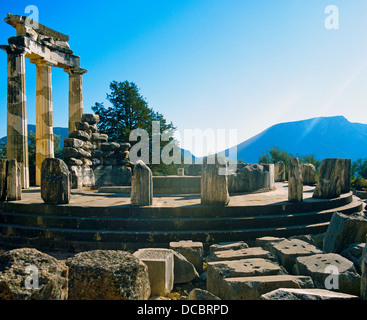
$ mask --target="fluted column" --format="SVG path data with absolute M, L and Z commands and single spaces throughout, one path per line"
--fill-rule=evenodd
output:
M 37 89 L 36 98 L 36 185 L 41 186 L 41 169 L 43 160 L 47 158 L 54 158 L 54 148 L 53 125 L 53 113 L 52 90 L 52 71 L 51 73 L 52 64 L 42 59 L 31 60 L 31 62 L 36 64 L 37 70 L 36 91 Z
M 83 112 L 83 105 L 82 78 L 83 74 L 88 71 L 85 69 L 68 68 L 64 69 L 69 75 L 69 133 L 76 130 L 75 122 L 80 122 Z
M 26 49 L 22 47 L 1 46 L 2 49 L 7 52 L 7 158 L 16 160 L 20 168 L 21 177 L 20 178 L 22 188 L 29 188 L 28 145 L 27 123 L 26 102 L 25 66 L 25 57 Z

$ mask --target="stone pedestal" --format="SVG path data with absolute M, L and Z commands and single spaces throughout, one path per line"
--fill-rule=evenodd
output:
M 68 68 L 64 70 L 69 74 L 69 133 L 73 131 L 77 130 L 75 123 L 80 122 L 83 114 L 83 104 L 82 81 L 82 75 L 88 71 L 85 69 Z
M 303 186 L 301 170 L 298 158 L 290 158 L 289 170 L 288 185 L 288 201 L 293 202 L 302 202 L 303 200 Z
M 315 189 L 313 196 L 315 198 L 331 198 L 338 197 L 342 193 L 346 193 L 350 191 L 350 181 L 351 159 L 323 159 L 322 163 L 320 168 L 319 181 Z
M 21 200 L 21 172 L 20 168 L 15 159 L 9 159 L 7 160 L 6 171 L 7 171 L 6 186 L 7 201 L 14 201 Z
M 153 184 L 152 173 L 150 169 L 142 160 L 138 160 L 134 166 L 133 175 L 131 182 L 131 204 L 135 206 L 149 206 L 153 204 Z
M 224 171 L 227 169 L 227 164 L 221 164 L 225 161 L 218 159 L 214 156 L 209 156 L 204 159 L 202 170 L 201 179 L 201 205 L 218 206 L 225 206 L 229 203 L 230 199 L 228 191 L 228 178 Z
M 316 168 L 315 167 L 313 164 L 307 163 L 308 164 L 303 164 L 301 165 L 302 179 L 304 185 L 315 185 L 317 182 Z
M 274 178 L 275 182 L 282 182 L 286 180 L 285 171 L 285 165 L 283 161 L 277 162 L 279 163 L 274 164 Z
M 67 165 L 60 159 L 54 159 L 50 158 L 45 160 L 42 164 L 41 177 L 41 196 L 44 202 L 48 204 L 65 204 L 69 203 L 71 195 L 71 176 L 68 169 Z
M 20 168 L 21 176 L 21 183 L 23 188 L 29 188 L 28 146 L 27 125 L 26 102 L 25 68 L 25 48 L 20 47 L 12 48 L 9 46 L 1 46 L 7 53 L 7 137 L 7 159 L 16 159 Z
M 31 62 L 36 64 L 37 68 L 37 77 L 36 86 L 37 90 L 36 103 L 36 185 L 41 186 L 41 169 L 43 161 L 48 158 L 54 158 L 54 149 L 53 126 L 53 114 L 52 91 L 52 77 L 51 70 L 52 64 L 42 59 L 31 60 Z
M 136 257 L 146 264 L 148 266 L 148 270 L 151 292 L 151 296 L 158 295 L 168 295 L 173 288 L 174 280 L 174 258 L 173 251 L 168 249 L 152 248 L 146 248 L 144 249 L 140 249 L 133 254 Z

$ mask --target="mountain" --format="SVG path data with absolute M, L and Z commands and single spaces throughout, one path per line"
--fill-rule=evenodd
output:
M 63 148 L 65 138 L 68 138 L 68 128 L 58 127 L 54 127 L 53 130 L 54 135 L 58 135 L 61 136 L 60 143 L 60 147 Z M 35 133 L 36 131 L 36 126 L 31 124 L 28 124 L 27 128 L 28 130 L 28 136 L 30 131 L 31 131 Z M 0 139 L 0 143 L 6 143 L 7 139 L 6 135 L 5 137 L 1 138 Z
M 241 159 L 249 163 L 256 163 L 263 152 L 268 152 L 274 145 L 294 155 L 298 155 L 314 154 L 316 158 L 321 160 L 325 158 L 349 158 L 353 161 L 359 158 L 367 158 L 367 124 L 349 122 L 344 116 L 336 116 L 334 117 L 322 117 L 293 122 L 282 123 L 272 126 L 259 134 L 237 145 L 237 159 Z M 230 152 L 233 152 L 233 148 L 225 150 L 225 154 L 230 156 Z

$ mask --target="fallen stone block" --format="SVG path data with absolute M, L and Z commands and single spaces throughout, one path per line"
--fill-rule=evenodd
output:
M 81 120 L 82 122 L 86 122 L 91 125 L 93 125 L 99 123 L 100 117 L 99 119 L 99 115 L 93 114 L 83 114 Z
M 216 251 L 207 257 L 207 261 L 217 261 L 238 260 L 254 258 L 273 259 L 273 258 L 270 252 L 263 249 L 264 248 L 258 247 L 250 247 L 252 248 L 248 248 L 236 250 L 232 250 Z
M 354 243 L 349 246 L 340 253 L 340 255 L 353 262 L 354 266 L 359 274 L 363 273 L 362 272 L 361 270 L 362 260 L 363 249 L 365 248 L 365 243 Z
M 144 249 L 140 249 L 133 254 L 136 257 L 146 264 L 148 267 L 149 279 L 151 291 L 151 295 L 168 295 L 173 288 L 174 280 L 174 256 L 173 251 L 169 249 L 149 248 Z
M 199 275 L 192 263 L 187 260 L 183 255 L 175 251 L 173 251 L 174 255 L 174 283 L 185 283 L 189 282 L 198 277 L 199 277 Z
M 27 248 L 9 250 L 0 255 L 0 300 L 68 300 L 68 269 L 64 262 L 59 261 L 52 257 L 35 249 Z
M 92 138 L 91 137 L 87 132 L 79 130 L 76 130 L 69 133 L 69 138 L 73 138 L 82 140 L 83 141 L 88 141 Z
M 218 296 L 223 296 L 224 292 L 223 286 L 226 286 L 223 282 L 225 278 L 241 277 L 256 276 L 273 275 L 282 274 L 282 270 L 279 266 L 274 263 L 264 259 L 254 258 L 256 259 L 249 259 L 228 261 L 212 262 L 207 262 L 207 290 L 214 294 Z
M 65 138 L 64 141 L 64 147 L 77 148 L 82 148 L 84 146 L 85 142 L 85 141 L 75 138 Z
M 323 252 L 314 246 L 306 242 L 301 240 L 295 239 L 289 240 L 287 239 L 279 242 L 274 242 L 269 244 L 269 249 L 271 253 L 275 255 L 278 259 L 280 264 L 283 265 L 286 270 L 291 273 L 297 257 L 302 256 L 306 256 L 321 253 Z
M 335 212 L 332 217 L 324 238 L 323 245 L 323 250 L 326 252 L 340 253 L 350 245 L 354 243 L 360 243 L 366 241 L 367 228 L 367 219 L 363 213 L 357 213 L 350 215 L 346 215 L 342 213 Z
M 272 275 L 268 276 L 262 276 L 244 277 L 228 278 L 224 279 L 223 291 L 221 296 L 218 297 L 223 300 L 257 300 L 262 295 L 268 292 L 281 288 L 313 288 L 313 283 L 311 278 L 307 276 L 279 275 Z
M 200 242 L 194 242 L 190 240 L 181 240 L 183 241 L 174 242 L 170 242 L 169 244 L 169 248 L 180 253 L 181 254 L 189 261 L 193 264 L 199 274 L 203 273 L 203 244 Z
M 300 289 L 280 288 L 262 295 L 258 300 L 359 300 L 358 296 L 351 295 L 343 293 L 335 292 L 329 290 L 321 289 Z
M 210 246 L 209 250 L 210 254 L 217 251 L 231 250 L 235 250 L 248 248 L 248 246 L 245 242 L 241 241 L 238 241 L 234 242 L 223 242 L 218 244 L 214 244 Z
M 128 252 L 117 250 L 94 250 L 76 254 L 75 256 L 66 260 L 69 270 L 69 300 L 147 300 L 151 293 L 148 272 L 148 268 L 145 264 Z
M 66 204 L 70 202 L 71 192 L 71 176 L 68 169 L 67 165 L 60 159 L 52 158 L 48 158 L 43 161 L 41 171 L 41 197 L 43 201 L 47 204 Z
M 268 236 L 264 236 L 266 237 L 256 238 L 256 242 L 258 245 L 266 250 L 268 250 L 268 248 L 269 244 L 275 242 L 279 242 L 284 240 L 287 238 L 283 238 Z
M 189 300 L 219 300 L 221 299 L 209 292 L 209 291 L 198 288 L 194 288 L 196 289 L 191 290 L 189 294 Z
M 360 295 L 360 277 L 354 267 L 353 262 L 352 262 L 338 254 L 330 253 L 326 254 L 318 254 L 297 258 L 294 266 L 293 273 L 300 275 L 307 275 L 313 278 L 315 288 L 333 290 L 354 295 Z

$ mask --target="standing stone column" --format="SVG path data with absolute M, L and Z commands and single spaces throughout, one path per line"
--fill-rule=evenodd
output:
M 303 186 L 301 169 L 298 158 L 290 158 L 289 168 L 288 187 L 288 201 L 293 202 L 302 202 L 303 200 Z
M 153 204 L 153 182 L 152 173 L 150 169 L 142 160 L 138 160 L 134 166 L 133 176 L 131 182 L 131 204 L 135 206 L 149 206 Z
M 53 125 L 53 113 L 52 90 L 52 75 L 51 70 L 52 64 L 43 59 L 30 60 L 37 65 L 37 77 L 36 86 L 37 90 L 36 99 L 36 185 L 41 186 L 41 174 L 42 162 L 47 158 L 54 158 L 54 148 Z
M 26 48 L 21 47 L 11 48 L 8 46 L 1 46 L 2 49 L 7 52 L 7 158 L 17 160 L 21 173 L 21 184 L 23 188 L 29 188 L 28 146 L 27 124 L 26 103 L 25 69 L 25 58 Z
M 225 161 L 219 161 L 216 156 L 209 156 L 204 159 L 201 176 L 201 205 L 218 206 L 225 206 L 229 203 L 230 199 L 228 191 L 228 177 L 224 173 L 225 169 L 227 168 L 227 164 L 221 164 Z M 222 172 L 218 171 L 223 168 Z
M 73 131 L 77 130 L 75 123 L 80 122 L 83 114 L 83 104 L 82 81 L 82 75 L 88 71 L 85 69 L 68 68 L 63 70 L 69 74 L 69 133 Z

